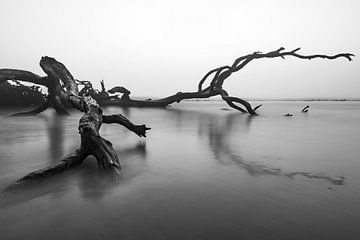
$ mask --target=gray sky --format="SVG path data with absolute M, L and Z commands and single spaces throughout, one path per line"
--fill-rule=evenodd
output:
M 47 0 L 1 0 L 0 17 L 0 67 L 25 69 L 44 75 L 38 64 L 41 56 L 46 55 L 51 56 L 64 63 L 76 78 L 91 81 L 98 87 L 100 79 L 104 79 L 108 88 L 115 85 L 125 86 L 136 96 L 165 96 L 180 91 L 189 91 L 196 90 L 198 82 L 207 71 L 219 66 L 232 64 L 235 58 L 256 51 L 271 51 L 283 46 L 287 49 L 302 47 L 301 54 L 352 52 L 360 57 L 360 0 L 302 0 L 296 1 L 280 0 L 276 1 L 256 0 L 247 1 L 237 0 L 206 0 L 152 1 L 148 0 L 126 1 L 104 0 L 100 1 L 84 0 L 67 0 L 63 1 Z M 241 97 L 282 98 L 295 97 L 360 97 L 360 67 L 358 57 L 351 63 L 344 59 L 332 60 L 302 60 L 289 57 L 285 60 L 279 59 L 264 59 L 253 62 L 227 80 L 224 85 L 230 94 Z

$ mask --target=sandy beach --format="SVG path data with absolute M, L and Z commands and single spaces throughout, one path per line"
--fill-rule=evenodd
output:
M 106 174 L 97 167 L 95 159 L 90 157 L 79 167 L 44 180 L 35 180 L 29 184 L 5 191 L 10 184 L 30 172 L 53 164 L 74 150 L 79 144 L 77 126 L 80 113 L 74 111 L 70 117 L 56 117 L 51 110 L 34 117 L 8 118 L 1 117 L 15 110 L 2 110 L 0 121 L 0 232 L 3 239 L 81 239 L 86 228 L 86 239 L 325 239 L 356 239 L 360 234 L 360 198 L 359 155 L 360 129 L 358 125 L 360 118 L 360 102 L 264 102 L 258 116 L 251 116 L 229 109 L 221 102 L 211 101 L 207 102 L 183 102 L 167 109 L 111 108 L 104 109 L 108 113 L 120 112 L 136 123 L 145 123 L 152 128 L 146 139 L 140 139 L 134 134 L 121 127 L 108 125 L 102 127 L 101 134 L 112 142 L 124 168 L 117 174 Z M 301 113 L 301 108 L 310 104 L 309 113 Z M 283 117 L 287 113 L 292 113 L 293 117 Z

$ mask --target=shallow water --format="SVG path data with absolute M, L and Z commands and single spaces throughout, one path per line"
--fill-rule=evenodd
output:
M 360 179 L 359 174 L 360 102 L 262 102 L 263 106 L 259 111 L 261 116 L 253 117 L 230 110 L 221 102 L 184 102 L 167 109 L 135 109 L 107 108 L 105 113 L 122 113 L 136 123 L 145 123 L 152 128 L 145 140 L 117 125 L 102 125 L 101 135 L 112 142 L 122 161 L 123 169 L 120 174 L 107 174 L 98 169 L 94 158 L 89 158 L 79 167 L 50 178 L 33 182 L 7 191 L 9 185 L 29 172 L 53 164 L 76 149 L 79 144 L 77 128 L 80 113 L 75 112 L 69 117 L 58 117 L 50 110 L 36 117 L 14 118 L 2 118 L 11 110 L 2 110 L 0 114 L 0 222 L 0 239 L 241 239 L 360 239 Z M 301 113 L 301 108 L 309 104 L 311 110 L 307 113 Z M 282 117 L 287 112 L 292 113 L 294 117 Z

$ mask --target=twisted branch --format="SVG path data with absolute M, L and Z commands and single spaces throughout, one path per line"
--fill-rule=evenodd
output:
M 225 100 L 228 104 L 230 106 L 242 112 L 247 112 L 251 114 L 256 114 L 256 110 L 262 105 L 259 105 L 253 109 L 248 102 L 242 99 L 235 97 L 229 96 L 227 92 L 223 88 L 223 84 L 226 79 L 231 76 L 231 74 L 240 70 L 253 60 L 263 58 L 271 58 L 280 57 L 285 59 L 285 56 L 291 56 L 296 57 L 302 59 L 306 59 L 310 60 L 316 58 L 330 59 L 345 58 L 351 61 L 355 55 L 348 53 L 342 53 L 334 55 L 323 55 L 319 54 L 313 55 L 301 55 L 296 52 L 300 50 L 300 48 L 297 48 L 291 51 L 285 52 L 283 47 L 276 50 L 266 53 L 256 52 L 237 58 L 231 66 L 232 67 L 227 66 L 216 68 L 210 71 L 201 79 L 199 83 L 198 90 L 200 93 L 202 90 L 202 86 L 208 77 L 215 73 L 215 75 L 212 80 L 208 88 L 211 92 L 215 92 L 221 95 L 223 100 Z M 245 110 L 238 106 L 234 104 L 234 102 L 242 104 L 246 109 Z
M 146 107 L 165 107 L 175 102 L 179 102 L 186 99 L 207 98 L 220 95 L 225 102 L 231 107 L 241 112 L 256 115 L 256 110 L 262 105 L 259 105 L 253 108 L 250 103 L 245 100 L 238 97 L 229 96 L 229 95 L 223 88 L 224 81 L 230 77 L 234 73 L 242 69 L 254 59 L 282 57 L 281 58 L 285 59 L 285 56 L 291 56 L 303 59 L 308 59 L 310 60 L 316 58 L 330 59 L 345 58 L 351 61 L 354 55 L 349 53 L 342 53 L 334 55 L 323 55 L 319 54 L 313 55 L 301 55 L 297 53 L 301 48 L 297 48 L 291 51 L 284 51 L 284 48 L 280 48 L 276 50 L 266 53 L 256 52 L 237 58 L 231 66 L 224 66 L 213 69 L 206 73 L 203 78 L 199 81 L 197 91 L 195 92 L 180 92 L 162 99 L 140 101 L 138 100 L 133 100 L 129 97 L 130 93 L 128 90 L 124 91 L 125 87 L 115 87 L 107 92 L 113 93 L 118 92 L 123 94 L 122 98 L 109 99 L 101 103 L 104 105 L 127 106 Z M 213 76 L 209 84 L 205 88 L 204 86 L 205 82 L 212 76 Z M 244 108 L 238 105 L 241 104 Z
M 41 68 L 49 75 L 45 78 L 40 77 L 27 71 L 2 69 L 0 72 L 0 80 L 16 78 L 18 80 L 36 82 L 41 82 L 39 81 L 47 78 L 49 90 L 49 100 L 39 107 L 31 111 L 19 114 L 23 115 L 27 115 L 41 112 L 47 108 L 51 103 L 60 108 L 56 108 L 57 112 L 61 110 L 66 111 L 64 107 L 70 107 L 78 110 L 84 113 L 79 122 L 79 132 L 81 139 L 81 144 L 78 150 L 66 157 L 57 164 L 31 173 L 20 179 L 19 182 L 29 179 L 56 174 L 73 167 L 80 165 L 88 155 L 93 155 L 96 159 L 99 166 L 107 170 L 116 169 L 120 169 L 121 167 L 117 154 L 112 145 L 111 142 L 101 137 L 99 131 L 104 119 L 106 123 L 111 123 L 116 122 L 128 128 L 139 136 L 146 136 L 146 131 L 150 129 L 144 125 L 136 125 L 120 114 L 109 116 L 103 116 L 102 110 L 96 100 L 87 94 L 79 95 L 78 86 L 74 78 L 64 65 L 53 58 L 49 57 L 42 57 L 40 63 Z
M 29 71 L 14 69 L 0 69 L 0 82 L 1 82 L 9 80 L 18 80 L 36 84 L 48 87 L 47 78 L 48 77 L 42 77 Z

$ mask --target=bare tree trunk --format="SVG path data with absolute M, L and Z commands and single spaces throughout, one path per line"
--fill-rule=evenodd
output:
M 179 92 L 173 95 L 159 99 L 137 100 L 131 99 L 129 90 L 124 87 L 117 86 L 105 92 L 105 88 L 104 81 L 101 81 L 101 91 L 94 90 L 90 82 L 77 80 L 73 82 L 83 85 L 85 87 L 80 91 L 80 95 L 87 93 L 91 95 L 102 106 L 140 107 L 165 107 L 173 103 L 188 99 L 196 99 L 209 98 L 215 96 L 221 96 L 224 101 L 231 107 L 244 113 L 256 115 L 256 110 L 262 105 L 259 105 L 253 108 L 249 102 L 243 99 L 229 95 L 223 88 L 223 82 L 235 72 L 239 71 L 254 59 L 271 58 L 291 56 L 297 58 L 310 60 L 316 58 L 332 59 L 345 58 L 351 61 L 354 55 L 349 53 L 342 53 L 335 55 L 302 55 L 298 54 L 299 48 L 286 52 L 284 48 L 280 48 L 277 50 L 266 53 L 256 52 L 240 57 L 234 61 L 231 66 L 224 66 L 216 68 L 210 71 L 199 81 L 197 91 L 191 92 Z M 46 77 L 41 77 L 28 71 L 9 69 L 0 69 L 0 81 L 13 80 L 20 80 L 35 83 L 47 87 L 49 91 L 47 106 L 51 106 L 60 114 L 68 114 L 67 110 L 66 97 L 64 97 L 63 85 L 59 79 L 53 78 L 49 74 L 50 69 L 43 69 L 49 75 Z M 41 107 L 25 113 L 15 114 L 18 115 L 25 115 L 36 114 L 46 109 Z M 118 92 L 122 94 L 121 98 L 114 96 L 110 96 L 109 93 L 113 94 Z M 206 88 L 202 87 L 212 75 L 212 79 Z M 63 66 L 64 73 L 68 74 L 73 79 L 70 73 Z
M 107 170 L 116 169 L 120 169 L 121 167 L 118 157 L 110 141 L 107 140 L 100 136 L 99 130 L 103 122 L 106 123 L 117 123 L 124 126 L 138 135 L 145 137 L 146 131 L 150 129 L 144 125 L 135 125 L 123 116 L 121 114 L 108 116 L 104 115 L 96 100 L 86 94 L 79 96 L 78 85 L 73 77 L 63 64 L 50 57 L 42 57 L 40 63 L 41 67 L 47 75 L 47 77 L 41 77 L 26 71 L 5 69 L 0 69 L 0 81 L 15 79 L 38 84 L 48 87 L 49 91 L 47 102 L 43 105 L 29 112 L 19 114 L 22 115 L 36 114 L 46 109 L 49 105 L 53 106 L 58 113 L 63 114 L 68 114 L 66 109 L 70 107 L 79 110 L 84 113 L 79 122 L 79 131 L 81 138 L 81 145 L 75 152 L 67 156 L 56 165 L 33 172 L 20 179 L 18 182 L 29 179 L 56 174 L 72 167 L 79 166 L 88 155 L 93 155 L 96 159 L 99 166 Z
M 244 113 L 248 113 L 256 116 L 256 110 L 262 105 L 259 105 L 253 108 L 250 103 L 243 99 L 231 96 L 223 88 L 223 82 L 234 73 L 240 70 L 253 60 L 255 59 L 280 57 L 285 59 L 285 56 L 290 56 L 302 59 L 306 59 L 310 60 L 315 58 L 334 59 L 343 57 L 351 61 L 354 55 L 349 53 L 343 53 L 331 56 L 325 55 L 301 55 L 296 52 L 301 48 L 286 52 L 285 53 L 284 48 L 279 48 L 278 50 L 266 53 L 256 52 L 237 58 L 231 66 L 224 66 L 216 68 L 208 72 L 199 82 L 197 91 L 193 92 L 179 92 L 168 97 L 155 100 L 134 100 L 130 98 L 130 91 L 123 87 L 115 87 L 107 91 L 110 93 L 119 93 L 123 94 L 121 98 L 110 97 L 101 101 L 100 104 L 104 106 L 142 107 L 165 107 L 172 103 L 179 102 L 186 99 L 194 99 L 209 98 L 215 96 L 221 96 L 224 101 L 231 107 Z M 207 87 L 203 87 L 204 83 L 211 77 L 209 76 L 213 76 Z

